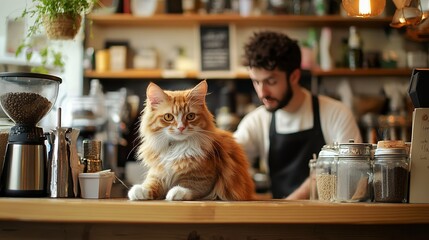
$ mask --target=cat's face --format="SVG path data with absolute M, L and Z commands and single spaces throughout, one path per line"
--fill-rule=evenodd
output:
M 171 140 L 181 141 L 193 136 L 200 134 L 210 126 L 213 121 L 213 117 L 206 107 L 205 101 L 205 97 L 207 93 L 207 85 L 206 81 L 203 81 L 192 89 L 183 91 L 165 91 L 155 84 L 151 83 L 147 89 L 147 98 L 145 112 L 147 118 L 146 127 L 155 133 L 163 134 Z

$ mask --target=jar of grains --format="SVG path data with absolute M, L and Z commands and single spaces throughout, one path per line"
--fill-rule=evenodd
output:
M 407 202 L 408 183 L 409 173 L 409 167 L 405 145 L 404 147 L 386 148 L 377 148 L 375 154 L 375 158 L 373 166 L 373 179 L 374 201 L 377 202 L 402 203 Z
M 370 191 L 371 186 L 370 182 L 372 174 L 370 158 L 371 154 L 371 144 L 360 143 L 362 144 L 351 142 L 347 143 L 339 143 L 339 153 L 337 165 L 337 192 L 335 201 L 340 202 L 363 202 L 371 200 Z
M 316 163 L 316 181 L 317 187 L 318 199 L 322 201 L 333 201 L 336 193 L 336 163 L 338 159 L 338 143 L 333 145 L 324 145 L 319 153 Z

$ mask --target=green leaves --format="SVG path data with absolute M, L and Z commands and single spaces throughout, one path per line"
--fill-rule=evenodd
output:
M 61 14 L 67 14 L 75 18 L 83 14 L 89 13 L 94 5 L 99 1 L 97 0 L 32 0 L 32 4 L 25 8 L 22 13 L 20 18 L 30 18 L 34 20 L 33 24 L 29 26 L 25 38 L 16 50 L 15 55 L 19 57 L 25 50 L 25 57 L 26 61 L 30 61 L 35 55 L 39 55 L 41 59 L 41 66 L 32 68 L 32 71 L 43 73 L 48 73 L 47 65 L 51 65 L 63 72 L 65 63 L 64 64 L 63 56 L 61 52 L 53 49 L 49 44 L 49 43 L 42 47 L 36 47 L 37 43 L 34 42 L 32 38 L 39 34 L 43 34 L 43 17 L 54 18 Z
M 92 7 L 98 0 L 33 0 L 38 13 L 45 15 L 51 16 L 55 16 L 58 14 L 62 14 L 64 13 L 72 15 L 77 15 L 89 13 Z

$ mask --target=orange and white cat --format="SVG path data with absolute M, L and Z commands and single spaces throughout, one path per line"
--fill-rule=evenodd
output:
M 170 200 L 250 200 L 254 199 L 254 184 L 248 171 L 249 166 L 245 154 L 240 145 L 236 143 L 231 133 L 218 129 L 215 124 L 213 116 L 209 111 L 206 105 L 205 98 L 208 87 L 206 81 L 202 81 L 192 89 L 180 91 L 165 91 L 155 84 L 151 82 L 147 89 L 147 101 L 140 120 L 139 136 L 141 141 L 138 149 L 137 156 L 148 168 L 147 176 L 142 184 L 134 185 L 127 194 L 130 200 L 165 199 Z

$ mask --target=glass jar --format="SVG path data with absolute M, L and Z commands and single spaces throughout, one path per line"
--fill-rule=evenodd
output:
M 309 162 L 309 177 L 310 181 L 309 188 L 310 189 L 309 198 L 311 200 L 318 200 L 317 188 L 316 181 L 316 159 L 310 159 Z
M 375 154 L 375 158 L 373 166 L 373 178 L 374 202 L 403 203 L 407 202 L 408 183 L 409 173 L 409 165 L 407 159 L 406 148 L 378 148 Z
M 370 158 L 371 154 L 371 144 L 345 143 L 339 145 L 339 153 L 337 165 L 337 185 L 336 196 L 335 201 L 340 202 L 365 202 L 371 200 L 370 189 L 370 185 L 371 175 L 372 175 Z
M 336 162 L 338 158 L 338 145 L 334 144 L 335 145 L 324 145 L 319 153 L 316 163 L 316 183 L 317 187 L 318 199 L 322 201 L 331 201 L 334 199 L 336 192 Z

